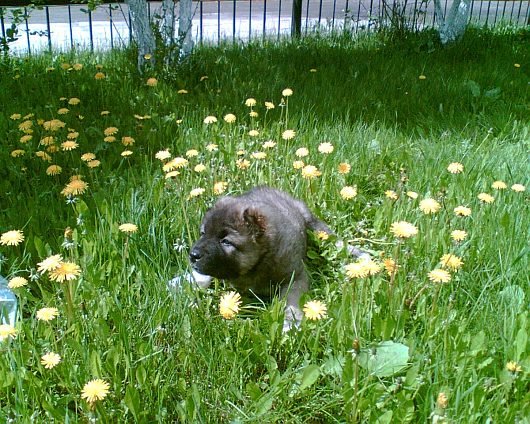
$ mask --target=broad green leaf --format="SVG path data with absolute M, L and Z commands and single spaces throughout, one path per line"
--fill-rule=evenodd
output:
M 375 376 L 382 377 L 386 377 L 391 376 L 400 372 L 407 367 L 409 358 L 409 348 L 402 344 L 389 341 L 384 341 L 374 347 L 362 350 L 359 355 L 359 365 Z
M 523 306 L 525 301 L 525 295 L 524 291 L 520 286 L 516 285 L 511 285 L 506 287 L 499 293 L 499 297 L 506 307 L 514 310 L 514 312 L 519 312 Z
M 299 390 L 302 391 L 314 384 L 318 379 L 320 375 L 320 368 L 314 364 L 310 364 L 304 369 Z

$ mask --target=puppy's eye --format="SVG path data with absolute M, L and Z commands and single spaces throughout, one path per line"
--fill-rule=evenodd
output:
M 225 246 L 226 247 L 233 247 L 234 245 L 229 240 L 225 239 L 221 239 L 220 241 L 221 245 Z

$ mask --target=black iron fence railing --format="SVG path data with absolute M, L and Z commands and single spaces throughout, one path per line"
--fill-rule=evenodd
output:
M 107 49 L 127 45 L 132 38 L 129 13 L 126 2 L 113 2 L 101 5 L 92 11 L 82 4 L 48 5 L 30 10 L 21 5 L 26 12 L 18 28 L 17 39 L 9 44 L 13 52 L 29 53 L 44 49 L 65 49 L 74 48 Z M 293 0 L 199 0 L 192 3 L 193 12 L 192 37 L 196 43 L 215 43 L 224 40 L 247 40 L 258 37 L 279 37 L 291 35 Z M 299 21 L 301 34 L 313 31 L 348 31 L 369 30 L 385 25 L 398 25 L 415 30 L 436 26 L 436 17 L 432 0 L 302 0 L 302 13 Z M 530 0 L 473 0 L 469 22 L 490 27 L 502 24 L 517 26 L 528 25 L 530 16 Z M 20 0 L 7 0 L 0 7 L 0 36 L 5 38 L 9 33 L 13 20 L 11 5 L 24 3 Z M 148 5 L 151 16 L 158 13 L 162 2 L 150 1 Z M 451 7 L 453 0 L 441 0 L 445 12 Z

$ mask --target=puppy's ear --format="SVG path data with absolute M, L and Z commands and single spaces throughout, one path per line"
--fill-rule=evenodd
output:
M 245 223 L 249 229 L 250 233 L 256 238 L 261 236 L 265 233 L 267 225 L 266 218 L 260 213 L 258 209 L 250 207 L 245 209 L 243 213 L 243 218 Z

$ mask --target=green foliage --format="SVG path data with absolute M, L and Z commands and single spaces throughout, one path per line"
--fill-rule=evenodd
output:
M 457 48 L 441 49 L 429 33 L 405 37 L 392 46 L 384 34 L 356 39 L 337 37 L 200 48 L 179 68 L 161 70 L 151 85 L 137 75 L 135 52 L 46 55 L 25 58 L 5 57 L 0 63 L 0 134 L 0 236 L 11 230 L 22 230 L 25 239 L 16 246 L 0 245 L 0 273 L 9 280 L 18 275 L 29 279 L 26 286 L 14 289 L 21 309 L 16 338 L 0 341 L 0 420 L 26 422 L 279 422 L 283 423 L 402 422 L 521 422 L 529 416 L 528 223 L 528 190 L 514 191 L 512 184 L 528 185 L 528 36 L 527 32 L 497 34 L 470 30 Z M 307 264 L 313 286 L 302 301 L 319 300 L 327 306 L 326 316 L 319 320 L 304 319 L 299 330 L 282 334 L 283 306 L 280 300 L 262 301 L 247 295 L 236 318 L 227 321 L 219 315 L 218 301 L 228 288 L 220 280 L 203 292 L 186 283 L 171 289 L 166 282 L 189 271 L 186 251 L 197 236 L 201 217 L 220 195 L 218 182 L 227 183 L 225 194 L 236 194 L 261 183 L 281 188 L 306 201 L 341 237 L 370 252 L 379 269 L 373 275 L 350 279 L 344 269 L 353 259 L 332 240 L 320 240 L 313 234 Z M 55 282 L 49 272 L 37 272 L 37 264 L 54 253 L 80 266 L 80 275 L 70 281 Z M 464 262 L 444 284 L 429 280 L 429 273 L 444 266 L 441 256 L 455 254 Z M 80 397 L 85 383 L 98 378 L 110 384 L 107 397 L 90 403 Z M 418 235 L 400 241 L 389 232 L 392 222 L 410 221 L 418 228 Z M 165 148 L 180 162 L 179 175 L 166 178 L 167 162 L 154 156 Z M 89 184 L 84 193 L 68 197 L 61 194 L 74 175 Z M 292 163 L 298 160 L 316 166 L 322 175 L 307 180 Z M 42 307 L 57 307 L 59 316 L 47 322 L 35 318 Z M 418 203 L 430 197 L 441 205 L 436 213 L 424 214 Z M 49 370 L 40 361 L 47 352 L 60 353 L 61 362 Z M 356 187 L 357 195 L 348 201 L 339 194 L 344 186 Z M 382 268 L 383 260 L 392 258 L 399 266 L 394 274 Z M 463 163 L 463 172 L 454 175 L 446 169 L 451 162 Z M 455 215 L 454 208 L 463 204 L 472 210 L 469 217 Z M 451 238 L 452 230 L 465 230 L 468 237 L 457 243 Z M 137 224 L 138 231 L 126 234 L 118 228 L 123 223 Z M 45 129 L 52 118 L 64 121 L 64 128 Z M 335 147 L 332 153 L 320 153 L 318 147 L 328 141 Z M 84 153 L 93 153 L 99 164 L 80 159 Z M 48 176 L 49 165 L 59 165 L 63 172 Z M 480 192 L 494 196 L 491 204 L 477 198 Z M 76 139 L 77 147 L 66 151 L 63 142 Z M 492 189 L 493 181 L 505 181 L 507 189 Z M 341 162 L 352 166 L 348 173 L 337 172 Z M 237 117 L 233 125 L 222 119 L 230 112 Z M 113 142 L 103 130 L 117 127 Z M 285 130 L 295 130 L 293 139 L 281 138 Z M 308 148 L 308 156 L 296 156 L 300 147 Z M 217 116 L 217 122 L 204 124 L 206 116 Z M 285 87 L 293 88 L 293 96 L 281 95 Z M 256 98 L 256 106 L 246 106 L 247 98 Z

